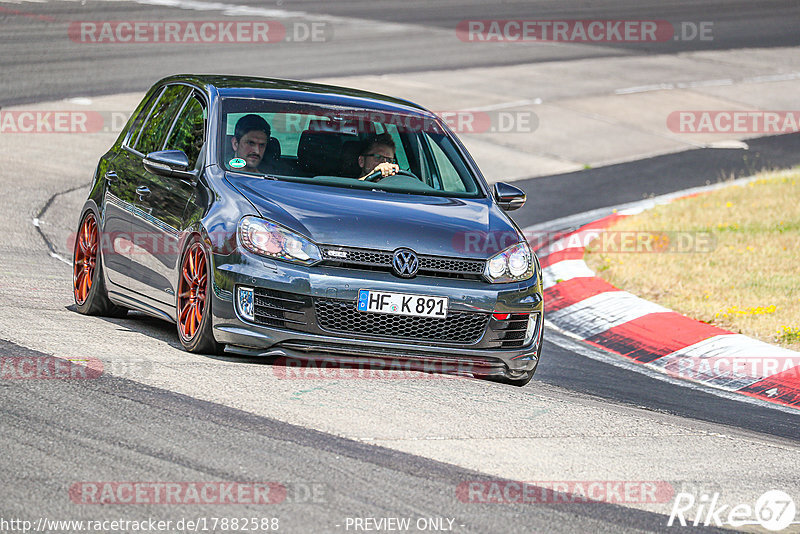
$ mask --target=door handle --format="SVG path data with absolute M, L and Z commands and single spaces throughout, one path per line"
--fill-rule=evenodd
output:
M 140 200 L 144 200 L 144 197 L 148 196 L 150 193 L 149 187 L 145 186 L 138 186 L 136 190 L 137 195 L 138 195 Z
M 118 177 L 115 171 L 111 170 L 106 172 L 104 176 L 106 181 L 109 183 L 112 183 L 116 181 Z

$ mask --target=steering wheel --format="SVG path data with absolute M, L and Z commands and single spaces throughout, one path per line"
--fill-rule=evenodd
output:
M 381 171 L 375 171 L 364 178 L 364 181 L 371 182 L 376 182 L 384 178 L 388 178 L 392 176 L 403 175 L 411 177 L 421 181 L 413 172 L 400 169 L 395 174 L 384 177 Z

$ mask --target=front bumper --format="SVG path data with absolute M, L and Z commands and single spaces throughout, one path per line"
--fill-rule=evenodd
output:
M 219 343 L 225 344 L 228 352 L 245 355 L 280 356 L 289 358 L 362 362 L 367 359 L 382 358 L 400 360 L 425 367 L 427 362 L 436 362 L 438 369 L 451 367 L 481 375 L 506 375 L 510 372 L 530 371 L 536 368 L 541 348 L 543 310 L 541 281 L 539 276 L 523 282 L 504 284 L 490 284 L 481 281 L 418 276 L 412 279 L 401 279 L 387 273 L 318 265 L 309 267 L 274 261 L 249 254 L 236 252 L 230 255 L 214 255 L 214 287 L 212 302 L 214 336 Z M 486 326 L 476 338 L 468 340 L 436 340 L 352 331 L 334 331 L 318 319 L 316 311 L 321 303 L 355 307 L 359 289 L 449 297 L 448 315 L 484 317 Z M 296 295 L 306 308 L 301 320 L 260 324 L 242 319 L 237 312 L 234 297 L 237 286 L 261 288 L 265 291 Z M 490 315 L 494 312 L 513 314 L 533 314 L 536 324 L 532 341 L 526 346 L 500 341 L 503 324 Z

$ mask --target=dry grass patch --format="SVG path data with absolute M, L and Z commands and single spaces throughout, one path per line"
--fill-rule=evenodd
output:
M 673 202 L 622 220 L 609 231 L 618 233 L 615 239 L 595 240 L 587 249 L 585 260 L 597 274 L 617 287 L 694 318 L 765 341 L 800 351 L 800 191 L 798 170 L 788 174 L 765 174 L 756 181 Z M 620 247 L 635 252 L 619 252 Z M 688 247 L 688 252 L 675 251 Z

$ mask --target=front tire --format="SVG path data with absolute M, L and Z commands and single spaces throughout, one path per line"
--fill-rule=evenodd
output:
M 195 353 L 220 353 L 220 346 L 213 337 L 212 327 L 211 304 L 211 268 L 208 254 L 199 237 L 195 234 L 189 241 L 182 256 L 179 274 L 180 278 L 177 286 L 176 311 L 178 335 L 182 345 L 187 351 Z
M 523 371 L 518 374 L 507 376 L 490 376 L 486 377 L 487 380 L 499 383 L 521 387 L 525 386 L 530 382 L 534 375 L 535 369 L 528 371 Z
M 89 210 L 84 215 L 80 223 L 73 253 L 73 295 L 78 312 L 87 315 L 122 317 L 127 313 L 127 309 L 113 304 L 108 298 L 105 286 L 102 267 L 102 257 L 99 253 L 99 231 L 97 219 L 93 211 Z
M 536 355 L 537 359 L 537 366 L 533 369 L 529 371 L 521 371 L 517 373 L 505 376 L 487 376 L 486 379 L 491 381 L 519 387 L 522 387 L 526 385 L 530 382 L 534 375 L 541 357 L 543 342 L 543 331 L 541 338 L 540 336 L 539 345 Z

